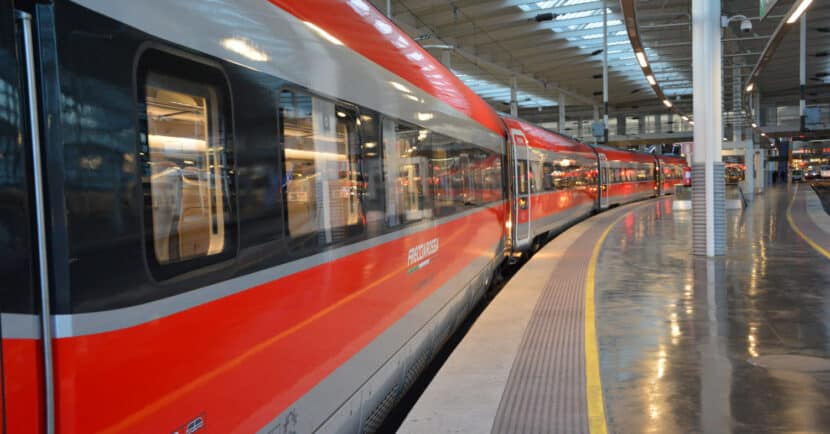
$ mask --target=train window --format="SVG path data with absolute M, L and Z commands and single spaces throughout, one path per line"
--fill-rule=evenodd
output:
M 169 76 L 150 71 L 144 78 L 143 93 L 146 109 L 146 140 L 148 153 L 145 157 L 149 170 L 149 188 L 152 235 L 152 250 L 155 261 L 161 266 L 219 254 L 228 249 L 227 228 L 229 217 L 229 165 L 226 160 L 226 147 L 220 109 L 222 100 L 215 86 Z
M 362 178 L 361 192 L 360 196 L 366 217 L 367 230 L 370 237 L 378 234 L 383 230 L 384 214 L 384 202 L 383 159 L 382 161 L 383 149 L 381 142 L 381 123 L 378 114 L 362 109 L 360 115 L 361 147 L 360 170 Z
M 543 171 L 543 176 L 542 189 L 545 191 L 554 191 L 555 189 L 553 175 L 554 177 L 554 168 L 553 163 L 548 162 L 544 162 L 542 167 Z
M 518 180 L 519 194 L 524 195 L 528 193 L 527 170 L 527 160 L 518 160 Z
M 383 162 L 386 184 L 386 221 L 388 226 L 395 227 L 405 223 L 432 217 L 430 163 L 431 134 L 428 130 L 384 117 L 382 130 L 383 142 Z
M 292 239 L 323 245 L 341 242 L 363 232 L 364 216 L 360 198 L 365 183 L 359 167 L 360 147 L 358 131 L 359 118 L 355 109 L 312 95 L 287 89 L 280 92 L 280 118 L 284 153 L 285 193 L 288 232 Z
M 463 206 L 466 186 L 466 171 L 469 166 L 469 159 L 467 155 L 462 156 L 460 150 L 463 145 L 451 138 L 434 132 L 432 136 L 430 165 L 431 169 L 430 181 L 432 184 L 434 212 L 436 216 L 445 216 L 453 214 L 459 204 Z

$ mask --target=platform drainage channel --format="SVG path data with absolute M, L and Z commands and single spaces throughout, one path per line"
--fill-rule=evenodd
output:
M 810 356 L 796 355 L 765 355 L 751 358 L 747 361 L 752 365 L 773 370 L 786 370 L 800 372 L 809 372 L 830 371 L 830 359 Z

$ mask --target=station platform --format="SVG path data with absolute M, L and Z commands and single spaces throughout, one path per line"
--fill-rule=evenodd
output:
M 707 433 L 826 432 L 830 429 L 830 230 L 830 218 L 808 185 L 767 189 L 743 210 L 727 211 L 727 256 L 713 259 L 691 256 L 691 211 L 673 211 L 670 197 L 618 207 L 579 224 L 549 242 L 510 280 L 469 330 L 399 427 L 399 433 L 602 433 L 703 432 Z

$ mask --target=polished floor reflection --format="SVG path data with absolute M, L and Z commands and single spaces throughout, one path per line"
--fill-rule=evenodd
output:
M 600 344 L 601 370 L 610 431 L 620 433 L 715 433 L 830 432 L 830 363 L 822 363 L 830 358 L 830 262 L 812 249 L 790 229 L 785 216 L 792 195 L 781 187 L 758 196 L 745 211 L 727 211 L 727 256 L 716 260 L 691 256 L 691 212 L 672 211 L 670 200 L 660 201 L 623 219 L 609 236 L 599 260 L 597 275 L 597 325 Z

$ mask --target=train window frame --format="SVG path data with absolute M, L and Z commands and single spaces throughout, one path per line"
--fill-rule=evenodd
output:
M 153 282 L 160 283 L 170 281 L 177 277 L 211 269 L 213 265 L 233 259 L 238 253 L 239 227 L 238 229 L 233 118 L 233 101 L 228 78 L 219 64 L 197 56 L 172 50 L 153 44 L 141 48 L 136 57 L 134 76 L 136 113 L 137 117 L 137 160 L 142 176 L 137 188 L 141 190 L 142 202 L 141 222 L 145 265 Z M 210 254 L 198 255 L 164 263 L 157 258 L 153 209 L 153 188 L 151 170 L 152 157 L 149 140 L 150 132 L 147 98 L 148 85 L 152 74 L 167 80 L 162 87 L 166 90 L 186 95 L 192 91 L 205 90 L 206 134 L 213 134 L 205 138 L 212 146 L 217 143 L 220 150 L 218 155 L 213 157 L 214 163 L 218 157 L 223 160 L 221 187 L 221 213 L 214 202 L 210 210 L 222 215 L 222 243 L 220 251 Z M 212 230 L 216 229 L 216 223 L 211 221 Z

